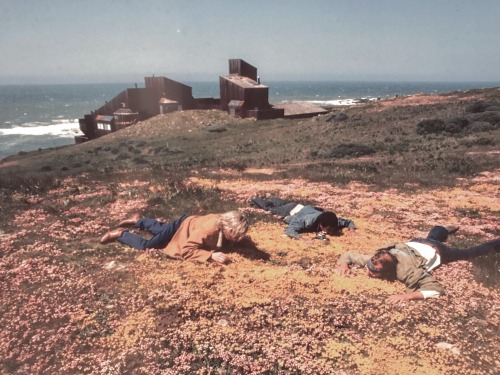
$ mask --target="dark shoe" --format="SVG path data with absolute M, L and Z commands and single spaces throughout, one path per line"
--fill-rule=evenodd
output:
M 446 231 L 447 230 L 449 234 L 452 234 L 458 231 L 459 230 L 459 226 L 455 226 L 451 225 L 449 226 L 445 226 Z
M 140 214 L 136 214 L 131 217 L 120 222 L 119 225 L 120 227 L 133 226 L 134 226 L 141 217 L 141 215 Z
M 111 231 L 109 232 L 100 239 L 100 243 L 102 244 L 105 244 L 116 241 L 121 235 L 122 235 L 123 231 L 122 229 L 117 229 L 113 231 Z
M 252 207 L 257 207 L 259 206 L 255 203 L 255 199 L 258 198 L 260 198 L 256 195 L 252 196 L 248 201 L 248 205 Z

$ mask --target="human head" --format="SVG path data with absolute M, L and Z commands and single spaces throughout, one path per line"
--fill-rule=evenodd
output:
M 337 233 L 339 228 L 338 227 L 338 219 L 335 213 L 330 211 L 326 211 L 324 212 L 323 212 L 319 215 L 317 220 L 318 228 L 323 231 L 327 232 L 328 234 L 333 235 Z
M 219 227 L 222 232 L 224 237 L 228 240 L 233 242 L 237 242 L 243 239 L 248 229 L 248 223 L 247 219 L 241 212 L 237 211 L 232 211 L 224 213 L 220 216 Z
M 366 267 L 367 275 L 374 278 L 380 278 L 390 280 L 396 279 L 396 272 L 397 260 L 395 256 L 386 250 L 380 250 L 375 253 L 369 260 Z

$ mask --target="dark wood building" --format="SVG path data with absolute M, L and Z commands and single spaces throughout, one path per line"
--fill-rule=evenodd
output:
M 225 76 L 220 76 L 219 80 L 220 84 L 220 105 L 222 110 L 228 111 L 233 115 L 241 117 L 253 117 L 257 119 L 265 119 L 282 118 L 284 115 L 284 110 L 275 108 L 268 103 L 269 92 L 269 88 L 261 83 L 257 75 L 257 69 L 243 60 L 239 59 L 231 59 L 229 62 L 229 75 Z
M 190 109 L 196 108 L 196 101 L 192 95 L 192 88 L 188 86 L 164 77 L 153 77 L 145 77 L 145 88 L 130 88 L 123 91 L 92 113 L 79 120 L 80 128 L 84 135 L 76 138 L 77 143 L 96 138 L 131 125 L 136 122 L 144 120 L 157 115 L 161 113 L 162 105 L 161 100 L 175 102 L 177 110 Z
M 119 130 L 138 122 L 160 114 L 165 114 L 176 111 L 195 109 L 220 109 L 228 112 L 232 115 L 244 118 L 251 117 L 258 119 L 270 119 L 288 117 L 308 117 L 325 112 L 320 108 L 306 108 L 295 103 L 288 107 L 284 105 L 272 106 L 269 102 L 269 88 L 260 83 L 256 68 L 241 59 L 229 59 L 229 75 L 219 77 L 220 89 L 220 98 L 193 98 L 191 87 L 164 77 L 145 77 L 145 88 L 130 88 L 123 91 L 101 107 L 79 119 L 80 128 L 84 135 L 75 137 L 75 142 L 79 143 L 105 135 L 111 132 Z
M 132 110 L 128 108 L 121 108 L 113 113 L 114 125 L 114 131 L 119 130 L 127 127 L 134 124 L 139 120 L 139 116 L 138 112 L 132 112 Z

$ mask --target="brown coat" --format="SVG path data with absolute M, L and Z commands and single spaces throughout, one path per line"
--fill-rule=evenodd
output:
M 183 221 L 170 242 L 162 251 L 169 256 L 175 258 L 188 259 L 201 262 L 208 261 L 217 245 L 220 230 L 218 226 L 220 215 L 212 214 L 202 216 L 189 216 Z

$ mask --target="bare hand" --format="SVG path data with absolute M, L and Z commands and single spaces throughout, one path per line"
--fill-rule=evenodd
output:
M 226 263 L 229 259 L 224 253 L 220 252 L 215 252 L 211 254 L 211 259 L 216 262 L 222 264 Z
M 393 295 L 387 298 L 386 302 L 390 304 L 394 304 L 407 301 L 409 299 L 404 295 L 406 294 L 401 294 L 397 295 Z
M 391 296 L 387 299 L 387 303 L 393 304 L 407 301 L 412 300 L 419 300 L 424 299 L 424 298 L 423 294 L 419 291 L 417 289 L 417 291 L 401 294 Z
M 357 229 L 350 229 L 345 232 L 348 236 L 354 237 L 359 235 L 358 234 L 356 230 Z
M 346 276 L 350 274 L 350 268 L 348 264 L 342 263 L 344 264 L 341 264 L 337 267 L 336 272 L 337 274 L 342 276 Z

